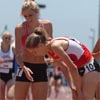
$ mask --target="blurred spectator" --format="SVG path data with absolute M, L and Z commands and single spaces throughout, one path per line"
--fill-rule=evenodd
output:
M 10 88 L 14 85 L 15 76 L 14 63 L 14 58 L 15 46 L 11 45 L 12 37 L 11 33 L 7 31 L 2 34 L 2 39 L 0 43 L 0 100 L 5 100 L 7 97 L 7 100 L 13 100 L 13 98 L 10 94 L 9 96 L 9 92 Z

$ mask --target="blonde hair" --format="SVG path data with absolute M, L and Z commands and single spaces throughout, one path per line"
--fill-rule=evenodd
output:
M 22 6 L 21 15 L 23 15 L 23 11 L 27 9 L 29 9 L 35 11 L 37 13 L 39 13 L 39 7 L 37 3 L 36 4 L 35 0 L 25 0 Z
M 3 31 L 2 38 L 7 35 L 11 37 L 12 37 L 11 33 L 7 31 L 5 31 L 4 33 Z

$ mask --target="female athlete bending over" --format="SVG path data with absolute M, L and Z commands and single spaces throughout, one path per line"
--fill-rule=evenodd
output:
M 78 95 L 78 98 L 82 100 L 80 97 L 82 96 L 80 94 L 82 90 L 82 92 L 85 99 L 86 100 L 94 100 L 95 93 L 97 86 L 98 82 L 99 84 L 100 78 L 99 80 L 100 75 L 99 70 L 100 66 L 99 65 L 94 59 L 91 52 L 88 50 L 86 46 L 77 40 L 75 39 L 70 39 L 66 37 L 50 38 L 48 38 L 47 33 L 44 29 L 37 27 L 32 34 L 27 38 L 26 43 L 26 48 L 35 55 L 38 56 L 45 54 L 47 54 L 53 58 L 54 59 L 58 60 L 60 62 L 64 61 L 67 67 L 68 66 L 74 81 Z M 79 74 L 80 76 L 81 80 L 79 80 Z M 79 73 L 78 75 L 77 71 L 77 69 Z

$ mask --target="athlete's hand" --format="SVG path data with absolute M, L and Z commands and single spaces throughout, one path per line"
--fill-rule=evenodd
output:
M 24 66 L 23 69 L 27 78 L 31 81 L 34 81 L 32 76 L 30 75 L 34 73 L 30 70 L 32 69 L 27 68 L 29 67 Z
M 78 98 L 77 91 L 74 89 L 72 89 L 72 96 L 73 100 L 78 100 Z
M 81 92 L 79 93 L 78 94 L 76 89 L 72 89 L 72 96 L 73 100 L 86 100 L 83 96 Z

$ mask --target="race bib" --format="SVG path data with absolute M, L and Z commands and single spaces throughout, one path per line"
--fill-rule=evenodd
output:
M 0 68 L 8 68 L 6 69 L 10 68 L 9 69 L 13 68 L 13 63 L 11 62 L 7 62 L 0 64 Z
M 20 67 L 17 71 L 16 76 L 21 77 L 23 73 L 23 69 L 20 69 Z
M 11 69 L 4 68 L 0 68 L 0 73 L 9 73 L 9 70 Z
M 89 63 L 84 66 L 85 70 L 85 75 L 87 73 L 95 70 L 94 61 L 95 60 L 91 60 Z

